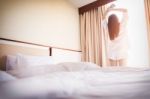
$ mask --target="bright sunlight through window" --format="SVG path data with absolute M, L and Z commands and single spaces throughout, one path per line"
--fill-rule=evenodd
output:
M 128 62 L 128 66 L 137 67 L 149 66 L 149 60 L 150 60 L 148 56 L 148 44 L 147 33 L 146 20 L 145 15 L 144 0 L 118 0 L 112 3 L 115 4 L 117 8 L 126 8 L 128 11 L 129 18 L 128 23 L 128 29 L 129 45 L 129 49 Z M 121 21 L 122 15 L 116 12 L 114 12 L 118 15 L 119 21 L 120 19 Z M 109 3 L 108 5 L 110 5 Z

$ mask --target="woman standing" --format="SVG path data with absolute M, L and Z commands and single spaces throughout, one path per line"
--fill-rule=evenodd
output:
M 127 26 L 128 14 L 126 9 L 120 8 L 115 8 L 114 9 L 115 5 L 111 5 L 107 10 L 104 15 L 103 19 L 105 24 L 104 24 L 106 29 L 108 30 L 109 38 L 107 49 L 107 53 L 109 60 L 111 66 L 125 66 L 126 64 L 127 57 L 128 53 L 128 43 L 127 30 Z M 108 18 L 108 23 L 106 17 L 109 12 L 110 12 L 113 11 L 121 12 L 123 16 L 122 15 L 122 19 L 119 23 L 119 21 L 118 17 L 114 14 L 111 14 Z

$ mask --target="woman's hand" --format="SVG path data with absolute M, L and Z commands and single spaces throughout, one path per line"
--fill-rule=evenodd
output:
M 109 6 L 106 11 L 108 13 L 112 10 L 114 9 L 115 5 L 116 4 L 113 4 Z
M 114 4 L 110 5 L 109 9 L 110 8 L 111 9 L 115 7 L 117 5 Z
M 117 5 L 113 4 L 109 6 L 107 10 L 108 12 L 113 11 L 126 12 L 127 12 L 127 9 L 123 8 L 115 8 L 116 6 Z

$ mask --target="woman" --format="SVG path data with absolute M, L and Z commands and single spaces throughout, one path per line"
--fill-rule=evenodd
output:
M 107 10 L 103 17 L 106 29 L 108 29 L 109 39 L 108 45 L 107 48 L 107 53 L 109 60 L 111 66 L 122 66 L 126 65 L 126 61 L 128 52 L 128 45 L 127 30 L 127 26 L 128 14 L 126 9 L 120 8 L 115 8 L 114 9 L 115 5 L 111 5 Z M 115 14 L 111 14 L 108 18 L 108 22 L 107 24 L 106 18 L 107 14 L 111 11 L 114 11 L 121 12 L 123 16 L 121 21 L 120 23 L 118 18 Z

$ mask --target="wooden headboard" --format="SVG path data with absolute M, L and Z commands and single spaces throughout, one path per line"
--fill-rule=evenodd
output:
M 5 70 L 6 68 L 6 55 L 13 55 L 18 53 L 33 55 L 38 55 L 42 56 L 40 55 L 47 56 L 52 56 L 52 50 L 54 49 L 54 53 L 53 54 L 56 55 L 55 50 L 57 49 L 67 51 L 69 51 L 66 53 L 71 52 L 76 53 L 80 53 L 81 51 L 69 49 L 56 47 L 53 47 L 45 45 L 33 43 L 27 42 L 16 40 L 4 38 L 0 38 L 0 68 L 1 70 Z M 58 54 L 60 54 L 59 52 Z
M 6 68 L 6 55 L 14 55 L 18 53 L 20 53 L 30 55 L 34 55 L 47 56 L 51 56 L 52 54 L 52 48 L 49 46 L 42 45 L 33 43 L 25 42 L 14 40 L 2 38 L 0 38 L 0 68 L 1 70 L 5 70 Z

